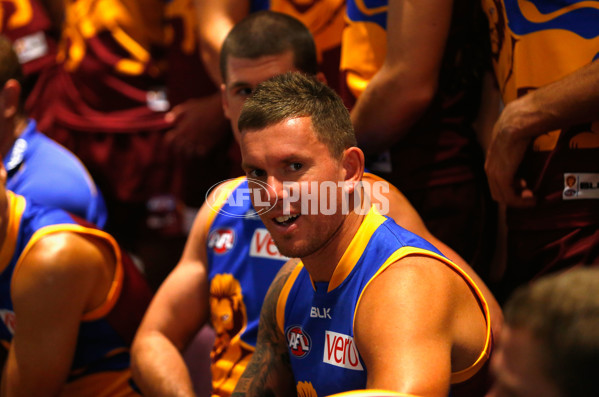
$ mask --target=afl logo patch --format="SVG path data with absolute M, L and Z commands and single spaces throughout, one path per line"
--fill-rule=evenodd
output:
M 564 189 L 563 196 L 566 197 L 572 197 L 576 195 L 577 191 L 573 189 L 566 189 L 565 191 Z
M 14 335 L 14 332 L 16 324 L 16 317 L 14 312 L 9 310 L 4 309 L 0 309 L 0 318 L 1 320 L 5 325 L 8 330 L 11 334 L 12 335 Z
M 208 240 L 208 248 L 213 250 L 217 254 L 223 254 L 227 252 L 232 249 L 235 243 L 235 232 L 231 229 L 217 229 L 210 233 Z
M 303 330 L 301 326 L 297 325 L 288 327 L 286 333 L 286 337 L 288 342 L 288 346 L 291 353 L 297 358 L 302 358 L 306 356 L 310 352 L 311 348 L 311 339 L 307 332 Z

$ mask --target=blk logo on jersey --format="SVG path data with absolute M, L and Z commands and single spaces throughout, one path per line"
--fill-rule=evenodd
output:
M 233 248 L 235 241 L 235 232 L 231 229 L 218 229 L 210 233 L 208 240 L 208 247 L 213 250 L 216 254 L 223 254 Z
M 311 348 L 311 339 L 307 333 L 300 326 L 296 325 L 295 326 L 291 326 L 287 329 L 286 334 L 289 349 L 294 356 L 298 358 L 303 358 L 310 352 Z
M 254 231 L 251 242 L 250 249 L 250 256 L 270 259 L 287 260 L 290 259 L 280 254 L 269 232 L 264 228 L 259 228 Z
M 311 307 L 310 317 L 312 318 L 316 318 L 331 319 L 330 310 L 330 308 L 324 308 L 326 307 L 321 308 L 315 307 Z
M 330 331 L 325 331 L 325 347 L 324 351 L 323 362 L 336 366 L 348 369 L 360 371 L 364 370 L 359 358 L 358 352 L 355 346 L 354 339 L 350 336 Z

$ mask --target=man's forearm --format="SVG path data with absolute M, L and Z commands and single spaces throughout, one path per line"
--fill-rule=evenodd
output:
M 507 121 L 514 129 L 513 133 L 522 139 L 530 139 L 544 133 L 599 119 L 599 62 L 595 62 L 582 68 L 558 81 L 533 91 L 509 104 L 504 111 Z
M 382 68 L 369 84 L 358 100 L 351 114 L 353 124 L 356 131 L 356 136 L 360 145 L 367 154 L 377 153 L 400 141 L 428 107 L 435 91 L 435 87 L 428 87 L 421 85 L 417 87 L 409 85 L 403 87 L 400 83 L 401 77 Z
M 145 397 L 159 396 L 180 397 L 194 397 L 195 395 L 192 382 L 189 375 L 186 365 L 181 354 L 174 345 L 167 340 L 164 336 L 151 336 L 138 341 L 135 344 L 132 356 L 132 371 L 134 380 L 143 393 Z

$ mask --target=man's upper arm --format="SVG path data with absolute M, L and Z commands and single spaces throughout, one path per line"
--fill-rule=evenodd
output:
M 265 298 L 261 311 L 258 336 L 256 348 L 249 363 L 237 384 L 233 396 L 260 396 L 264 395 L 287 396 L 296 394 L 295 385 L 289 359 L 286 340 L 277 323 L 277 304 L 282 290 L 291 273 L 298 263 L 297 259 L 290 259 L 279 272 L 270 287 Z
M 357 102 L 352 112 L 352 120 L 356 129 L 356 135 L 365 152 L 370 153 L 382 151 L 402 138 L 428 107 L 436 91 L 443 55 L 451 21 L 453 1 L 437 0 L 414 1 L 410 0 L 390 0 L 387 13 L 387 44 L 385 60 L 381 68 L 369 83 Z
M 221 200 L 226 197 L 228 190 L 221 184 L 211 192 L 197 214 L 185 245 L 181 259 L 159 288 L 148 309 L 137 333 L 135 344 L 154 333 L 159 333 L 165 336 L 181 351 L 196 333 L 208 320 L 210 314 L 209 299 L 209 267 L 206 246 L 210 227 L 215 215 L 213 206 L 218 206 Z
M 181 260 L 161 285 L 146 312 L 133 342 L 131 353 L 131 367 L 134 380 L 145 395 L 150 396 L 168 395 L 187 396 L 193 395 L 193 385 L 182 353 L 188 344 L 206 322 L 209 315 L 209 292 L 208 269 L 206 251 L 206 242 L 211 210 L 205 203 L 197 215 L 187 240 Z
M 354 327 L 357 346 L 368 370 L 367 388 L 384 389 L 424 396 L 448 395 L 451 372 L 452 324 L 453 308 L 455 301 L 451 282 L 446 276 L 444 265 L 434 259 L 420 256 L 401 258 L 400 265 L 394 264 L 374 279 L 364 292 L 357 311 Z
M 456 252 L 450 247 L 430 233 L 419 214 L 403 194 L 396 188 L 390 184 L 389 192 L 378 198 L 373 197 L 373 203 L 376 203 L 383 199 L 388 201 L 386 205 L 389 211 L 386 215 L 390 217 L 399 225 L 413 233 L 423 238 L 434 246 L 445 256 L 461 268 L 476 284 L 487 301 L 492 319 L 493 332 L 498 335 L 503 323 L 503 316 L 501 308 L 494 296 L 485 283 L 469 264 Z M 365 174 L 364 180 L 371 183 L 378 180 L 387 183 L 388 182 L 377 177 Z
M 159 288 L 150 305 L 139 328 L 136 339 L 142 339 L 147 334 L 158 332 L 164 334 L 181 352 L 188 342 L 208 319 L 209 315 L 209 296 L 208 271 L 206 251 L 207 225 L 210 208 L 204 204 L 197 215 L 187 241 L 180 261 Z
M 387 53 L 385 62 L 399 66 L 420 82 L 434 82 L 435 87 L 437 82 L 451 22 L 453 1 L 439 0 L 427 0 L 423 1 L 407 0 L 389 0 L 387 32 Z
M 72 365 L 81 320 L 85 312 L 90 310 L 102 296 L 103 292 L 107 293 L 110 286 L 106 276 L 105 256 L 98 250 L 94 248 L 94 243 L 84 237 L 68 233 L 60 233 L 40 239 L 25 256 L 13 275 L 11 292 L 15 314 L 18 322 L 12 342 L 3 378 L 3 394 L 10 396 L 47 396 L 56 395 L 66 380 Z
M 212 80 L 219 86 L 222 82 L 219 65 L 220 61 L 220 51 L 225 38 L 234 25 L 250 13 L 250 2 L 247 0 L 220 0 L 216 1 L 210 0 L 195 0 L 196 11 L 198 16 L 198 31 L 201 53 L 202 58 Z

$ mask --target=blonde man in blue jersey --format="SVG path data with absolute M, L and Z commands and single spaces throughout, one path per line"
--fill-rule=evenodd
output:
M 217 337 L 212 356 L 213 394 L 223 396 L 230 395 L 254 351 L 260 308 L 268 287 L 285 260 L 274 245 L 262 222 L 257 218 L 228 218 L 220 211 L 226 203 L 215 205 L 213 193 L 202 207 L 196 219 L 180 262 L 159 290 L 136 337 L 133 353 L 133 363 L 136 379 L 145 395 L 177 396 L 194 396 L 192 380 L 198 374 L 188 374 L 182 354 L 189 342 L 209 319 L 213 322 Z M 230 32 L 221 54 L 221 72 L 224 83 L 221 87 L 225 111 L 238 138 L 237 122 L 244 102 L 252 93 L 258 84 L 273 76 L 294 70 L 316 75 L 317 66 L 313 40 L 308 30 L 296 20 L 280 13 L 262 12 L 247 17 Z M 411 205 L 395 188 L 389 194 L 391 215 L 409 229 L 426 236 L 456 261 L 464 262 L 444 245 L 432 237 Z M 220 186 L 230 197 L 248 185 L 244 177 Z M 491 302 L 493 320 L 500 320 L 500 308 Z M 242 215 L 251 214 L 251 202 L 248 207 L 236 209 Z M 472 277 L 479 279 L 470 268 Z M 372 182 L 379 179 L 370 175 Z M 225 210 L 234 210 L 230 204 Z M 485 296 L 491 296 L 486 289 Z
M 239 121 L 242 166 L 247 176 L 270 186 L 267 193 L 280 200 L 259 198 L 272 208 L 259 214 L 282 255 L 300 258 L 300 262 L 286 265 L 272 284 L 262 309 L 256 351 L 237 385 L 234 396 L 287 395 L 321 396 L 361 389 L 382 389 L 422 396 L 456 395 L 483 396 L 488 387 L 487 363 L 492 347 L 492 335 L 488 307 L 484 296 L 469 276 L 428 242 L 402 228 L 372 207 L 367 213 L 355 211 L 360 205 L 353 195 L 358 193 L 354 187 L 363 179 L 364 157 L 356 142 L 349 114 L 340 99 L 332 90 L 316 80 L 297 73 L 287 73 L 263 82 L 245 103 Z M 305 211 L 302 201 L 304 190 L 294 202 L 298 187 L 287 188 L 289 183 L 321 185 L 332 183 L 345 186 L 349 195 L 350 211 L 343 211 L 341 186 L 327 202 L 333 204 L 333 213 Z M 264 206 L 254 198 L 254 205 L 259 212 Z

